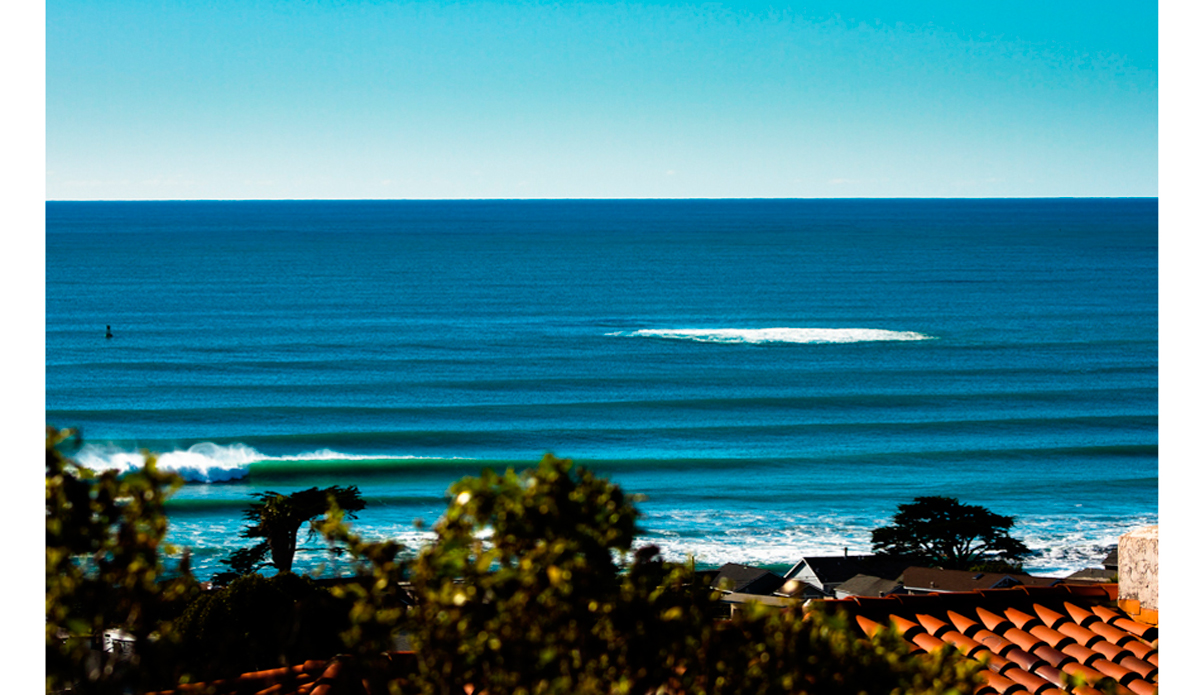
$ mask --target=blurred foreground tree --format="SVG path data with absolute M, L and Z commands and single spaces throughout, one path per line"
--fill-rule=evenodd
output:
M 336 506 L 345 515 L 355 519 L 355 513 L 366 507 L 356 486 L 345 487 L 333 486 L 325 489 L 312 488 L 285 495 L 272 491 L 251 494 L 256 501 L 242 514 L 249 525 L 239 533 L 242 538 L 263 538 L 260 542 L 252 547 L 235 550 L 228 559 L 221 561 L 231 567 L 231 571 L 222 572 L 214 576 L 214 582 L 224 584 L 238 577 L 252 573 L 264 565 L 265 558 L 270 555 L 272 565 L 281 573 L 291 573 L 299 529 L 304 523 L 314 521 Z M 316 525 L 310 527 L 310 535 L 317 535 Z
M 67 457 L 61 450 L 80 444 L 77 432 L 46 427 L 46 683 L 48 692 L 68 687 L 74 692 L 124 692 L 140 684 L 162 682 L 164 665 L 152 655 L 167 648 L 174 638 L 168 619 L 173 605 L 195 594 L 198 586 L 183 567 L 183 576 L 164 582 L 160 554 L 171 551 L 163 542 L 168 527 L 163 503 L 182 482 L 177 476 L 157 470 L 155 458 L 146 452 L 143 469 L 119 475 L 116 471 L 93 472 Z M 105 632 L 118 629 L 133 639 L 132 653 L 124 653 L 116 647 L 104 652 Z
M 956 498 L 929 496 L 915 498 L 913 503 L 900 505 L 889 526 L 872 530 L 872 546 L 877 554 L 914 556 L 930 564 L 948 569 L 986 571 L 1012 571 L 1021 569 L 1021 560 L 1031 552 L 1022 541 L 1008 535 L 1015 521 L 1014 517 L 996 514 L 981 506 L 961 504 Z
M 450 488 L 451 506 L 435 526 L 436 540 L 417 557 L 413 580 L 418 601 L 411 625 L 419 669 L 417 684 L 426 694 L 461 692 L 466 684 L 491 695 L 569 693 L 644 693 L 666 686 L 673 691 L 704 694 L 787 693 L 928 695 L 973 692 L 979 664 L 946 652 L 928 657 L 912 656 L 902 639 L 884 630 L 869 640 L 858 637 L 837 616 L 751 608 L 731 621 L 715 621 L 719 608 L 717 594 L 696 584 L 687 568 L 664 563 L 654 546 L 632 552 L 638 513 L 618 486 L 548 454 L 536 469 L 463 479 Z

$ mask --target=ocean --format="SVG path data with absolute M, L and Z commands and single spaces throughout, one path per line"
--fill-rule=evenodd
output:
M 1158 521 L 1158 204 L 1156 199 L 48 202 L 46 208 L 46 421 L 56 427 L 79 427 L 86 443 L 74 456 L 92 468 L 136 466 L 145 448 L 188 481 L 169 503 L 170 541 L 190 548 L 195 575 L 206 580 L 235 547 L 250 493 L 357 484 L 368 504 L 353 527 L 369 538 L 392 537 L 418 549 L 442 511 L 451 482 L 482 470 L 532 466 L 547 452 L 575 460 L 641 496 L 641 542 L 658 544 L 669 559 L 786 568 L 802 556 L 870 552 L 870 532 L 917 495 L 947 495 L 1018 519 L 1012 533 L 1036 551 L 1025 566 L 1035 574 L 1060 576 L 1098 563 L 1122 533 Z M 315 540 L 296 559 L 301 571 L 340 571 Z

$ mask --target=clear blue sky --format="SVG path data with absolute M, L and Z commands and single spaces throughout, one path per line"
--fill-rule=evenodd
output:
M 46 194 L 49 199 L 488 198 L 1158 196 L 1158 15 L 1155 3 L 1090 1 L 940 2 L 449 2 L 194 0 L 49 0 L 46 5 Z

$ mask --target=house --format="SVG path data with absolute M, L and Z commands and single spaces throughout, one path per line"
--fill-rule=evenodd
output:
M 1019 572 L 1001 573 L 953 570 L 919 567 L 908 567 L 898 579 L 906 593 L 915 593 L 958 592 L 985 589 L 1008 588 L 1015 586 L 1052 586 L 1062 582 L 1059 578 L 1038 577 Z
M 962 591 L 847 598 L 820 602 L 829 610 L 844 611 L 865 637 L 890 624 L 917 651 L 932 653 L 950 645 L 966 656 L 986 662 L 985 682 L 974 695 L 1058 694 L 1066 692 L 1064 676 L 1081 677 L 1086 684 L 1069 690 L 1074 695 L 1100 695 L 1099 688 L 1114 686 L 1117 692 L 1150 695 L 1158 692 L 1158 633 L 1157 526 L 1130 532 L 1120 539 L 1119 583 L 1069 583 Z
M 1103 568 L 1084 568 L 1069 575 L 1063 580 L 1071 582 L 1113 582 L 1117 580 L 1118 566 L 1118 548 L 1113 548 L 1101 562 Z
M 851 555 L 845 554 L 841 556 L 816 556 L 802 557 L 784 576 L 785 580 L 799 580 L 816 587 L 827 596 L 834 596 L 838 586 L 857 575 L 864 574 L 885 579 L 898 577 L 909 567 L 917 562 L 911 558 L 901 558 L 871 555 Z
M 864 574 L 858 574 L 835 588 L 835 597 L 839 599 L 855 596 L 883 596 L 904 591 L 904 587 L 899 581 L 872 576 Z
M 1101 688 L 1137 695 L 1154 695 L 1159 687 L 1157 526 L 1131 532 L 1120 539 L 1119 583 L 1072 584 L 1064 582 L 959 591 L 929 591 L 919 594 L 894 593 L 815 601 L 831 612 L 845 612 L 851 629 L 861 637 L 871 636 L 886 625 L 893 626 L 914 652 L 934 653 L 951 646 L 963 655 L 986 663 L 981 673 L 985 681 L 972 695 L 1066 695 L 1101 695 Z M 342 657 L 253 673 L 205 684 L 183 685 L 158 695 L 269 693 L 273 695 L 368 695 L 396 689 L 405 692 L 417 661 L 412 651 L 386 654 L 386 667 L 380 681 L 368 681 L 354 658 Z M 724 597 L 734 611 L 750 600 L 768 605 L 800 607 L 801 601 L 774 596 L 728 592 Z M 844 578 L 836 588 L 851 589 L 881 577 L 864 575 Z M 1082 678 L 1084 685 L 1064 687 L 1065 677 Z M 731 575 L 752 574 L 740 568 L 730 568 Z M 825 569 L 819 561 L 813 573 Z M 1012 580 L 1022 576 L 1005 574 Z
M 771 595 L 785 583 L 784 578 L 772 571 L 760 568 L 734 563 L 727 563 L 718 570 L 716 576 L 708 583 L 711 587 L 727 593 L 738 593 L 756 595 Z

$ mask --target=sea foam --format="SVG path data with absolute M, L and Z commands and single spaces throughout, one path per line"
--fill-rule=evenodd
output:
M 221 482 L 245 478 L 249 472 L 250 463 L 267 459 L 252 447 L 240 444 L 223 446 L 209 442 L 201 442 L 186 449 L 156 453 L 158 469 L 175 473 L 188 482 Z M 122 473 L 141 469 L 145 464 L 144 454 L 137 451 L 126 451 L 114 446 L 87 444 L 74 456 L 80 464 L 95 471 L 114 470 Z
M 755 329 L 733 328 L 660 329 L 645 329 L 607 334 L 613 336 L 646 337 L 712 343 L 744 343 L 753 344 L 776 343 L 811 344 L 830 343 L 848 343 L 882 341 L 913 341 L 934 339 L 934 337 L 917 332 L 862 328 L 818 328 L 776 327 Z
M 217 483 L 244 479 L 249 476 L 252 464 L 262 464 L 300 462 L 313 462 L 313 470 L 320 470 L 322 462 L 329 465 L 341 462 L 389 460 L 394 461 L 424 460 L 428 457 L 406 456 L 381 456 L 348 454 L 326 449 L 292 455 L 272 456 L 263 454 L 251 446 L 239 443 L 224 445 L 207 442 L 201 442 L 184 449 L 155 453 L 158 469 L 178 474 L 187 483 Z M 94 471 L 114 470 L 123 473 L 141 469 L 145 464 L 144 455 L 139 451 L 129 451 L 114 445 L 87 444 L 73 457 L 82 465 Z M 440 458 L 436 460 L 457 460 Z

